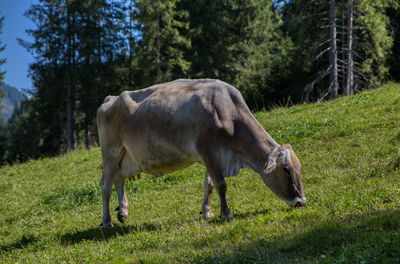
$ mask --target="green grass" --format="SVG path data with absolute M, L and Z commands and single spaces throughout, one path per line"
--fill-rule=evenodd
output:
M 265 186 L 260 177 L 250 170 L 242 170 L 239 176 L 227 179 L 228 187 L 227 200 L 235 219 L 231 222 L 223 222 L 217 217 L 204 222 L 199 215 L 202 199 L 204 168 L 198 164 L 158 179 L 144 174 L 141 180 L 127 183 L 127 194 L 131 207 L 127 222 L 122 226 L 113 214 L 114 228 L 99 228 L 102 212 L 99 182 L 101 157 L 99 148 L 89 151 L 79 150 L 60 157 L 35 160 L 22 164 L 0 168 L 0 262 L 7 263 L 237 263 L 400 263 L 400 85 L 388 84 L 381 88 L 330 102 L 301 105 L 289 108 L 278 108 L 271 112 L 258 112 L 256 117 L 272 137 L 280 143 L 291 143 L 303 166 L 303 182 L 308 204 L 305 208 L 290 209 Z M 219 213 L 218 196 L 213 194 L 212 206 L 215 214 Z M 118 206 L 115 191 L 111 200 L 112 208 Z

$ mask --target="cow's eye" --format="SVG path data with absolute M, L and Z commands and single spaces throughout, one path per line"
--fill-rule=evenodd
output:
M 283 170 L 287 173 L 290 174 L 290 167 L 285 166 L 284 168 L 283 166 Z

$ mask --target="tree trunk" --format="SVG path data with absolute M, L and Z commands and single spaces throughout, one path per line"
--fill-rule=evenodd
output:
M 85 134 L 84 132 L 85 136 L 85 146 L 88 151 L 90 148 L 89 133 L 89 127 L 87 119 L 85 122 L 85 132 L 84 130 Z
M 353 62 L 353 51 L 352 47 L 353 37 L 353 0 L 349 0 L 348 3 L 349 4 L 348 9 L 348 15 L 347 36 L 347 70 L 346 83 L 346 87 L 345 91 L 346 95 L 349 95 L 353 93 Z
M 157 76 L 157 81 L 161 81 L 161 61 L 161 47 L 160 32 L 161 28 L 160 30 L 161 19 L 159 17 L 158 22 L 158 30 L 156 40 L 156 58 Z
M 346 85 L 346 66 L 345 64 L 347 53 L 345 49 L 346 45 L 346 36 L 347 36 L 345 31 L 346 29 L 346 25 L 345 12 L 342 12 L 342 18 L 341 23 L 342 21 L 341 29 L 342 27 L 341 36 L 341 57 L 342 65 L 341 69 L 338 70 L 339 74 L 339 78 L 341 79 L 341 85 L 342 89 L 345 89 Z
M 338 94 L 338 77 L 337 56 L 336 30 L 335 15 L 335 0 L 330 0 L 329 22 L 330 32 L 330 55 L 329 59 L 330 67 L 330 83 L 329 90 L 330 88 L 331 99 L 333 99 L 337 98 Z
M 129 7 L 129 63 L 128 70 L 129 68 L 128 79 L 128 89 L 132 89 L 133 85 L 133 70 L 132 66 L 134 49 L 134 41 L 133 34 L 134 26 L 133 22 L 134 20 L 133 16 L 134 8 L 134 4 L 133 0 L 131 0 Z
M 97 50 L 98 48 L 97 57 L 97 65 L 101 65 L 102 55 L 102 30 L 101 25 L 102 17 L 101 10 L 99 10 L 98 13 L 98 18 L 96 26 L 97 30 Z
M 67 55 L 66 53 L 67 61 L 66 81 L 67 95 L 67 151 L 72 151 L 75 147 L 75 120 L 74 116 L 75 110 L 75 88 L 72 82 L 71 65 L 72 67 L 72 42 L 71 17 L 69 9 L 67 12 L 67 34 L 66 38 L 67 46 Z

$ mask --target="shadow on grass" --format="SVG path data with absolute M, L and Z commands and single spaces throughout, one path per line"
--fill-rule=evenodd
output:
M 299 231 L 287 232 L 287 236 L 275 237 L 271 239 L 261 239 L 255 240 L 249 243 L 243 243 L 229 253 L 220 253 L 206 258 L 196 259 L 194 263 L 311 263 L 400 263 L 400 210 L 391 210 L 378 212 L 366 215 L 351 215 L 344 219 L 338 219 L 312 226 L 307 226 L 307 219 L 304 220 L 305 229 Z
M 34 243 L 38 241 L 38 239 L 32 235 L 26 235 L 24 234 L 21 238 L 10 244 L 4 245 L 0 245 L 0 254 L 2 254 L 4 252 L 9 252 L 15 249 L 22 249 L 33 243 Z
M 265 215 L 269 213 L 270 211 L 270 209 L 264 208 L 263 209 L 254 211 L 242 212 L 240 213 L 236 212 L 232 213 L 232 216 L 236 219 L 249 219 L 254 217 L 258 215 Z M 227 221 L 222 219 L 218 216 L 214 217 L 213 217 L 206 221 L 209 223 L 215 224 L 219 224 L 226 223 Z
M 133 232 L 147 232 L 152 231 L 161 230 L 161 226 L 148 223 L 144 223 L 139 225 L 121 225 L 117 224 L 117 225 L 113 227 L 109 227 L 105 228 L 100 226 L 87 229 L 88 230 L 79 231 L 68 233 L 61 235 L 61 242 L 63 245 L 76 244 L 86 240 L 97 241 L 107 241 L 108 239 L 116 237 L 121 235 L 125 235 L 129 234 Z

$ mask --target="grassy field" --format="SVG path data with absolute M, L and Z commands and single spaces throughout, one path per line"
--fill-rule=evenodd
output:
M 227 199 L 236 220 L 224 223 L 217 217 L 204 221 L 199 216 L 202 200 L 204 168 L 199 164 L 158 179 L 144 174 L 141 180 L 127 183 L 127 194 L 131 207 L 127 222 L 123 226 L 113 214 L 114 228 L 99 228 L 102 212 L 100 186 L 100 150 L 96 148 L 90 151 L 78 150 L 61 157 L 33 160 L 23 164 L 0 168 L 0 263 L 237 263 L 400 263 L 400 85 L 390 84 L 380 88 L 330 102 L 275 109 L 271 112 L 259 112 L 255 116 L 278 143 L 291 143 L 303 166 L 303 182 L 308 204 L 305 208 L 290 209 L 263 184 L 261 177 L 249 170 L 242 170 L 239 176 L 227 179 L 228 187 Z M 212 203 L 214 213 L 219 214 L 218 196 L 214 193 Z M 115 191 L 111 199 L 112 208 L 118 206 Z

